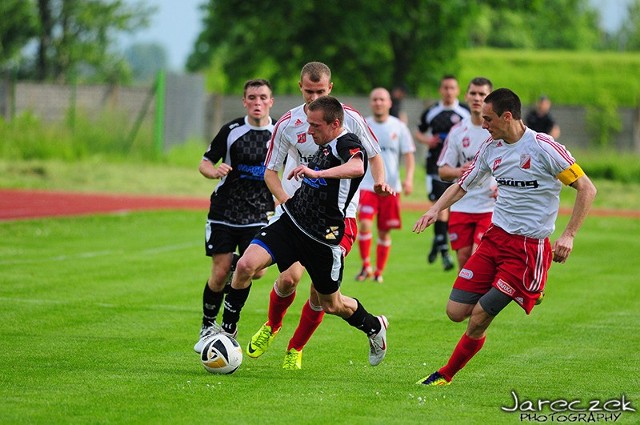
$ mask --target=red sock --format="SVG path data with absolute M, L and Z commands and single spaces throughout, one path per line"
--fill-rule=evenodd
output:
M 386 242 L 379 240 L 378 241 L 376 252 L 376 274 L 381 275 L 384 270 L 389 256 L 391 244 L 390 240 Z
M 296 292 L 294 292 L 285 297 L 282 297 L 277 294 L 274 286 L 270 294 L 270 300 L 269 304 L 267 325 L 272 327 L 272 331 L 277 330 L 282 326 L 282 322 L 288 308 L 293 302 L 295 298 Z
M 360 255 L 363 263 L 363 267 L 370 267 L 370 251 L 372 240 L 372 233 L 360 233 L 358 237 L 358 242 L 360 251 Z
M 317 311 L 312 308 L 308 300 L 303 307 L 299 324 L 294 333 L 288 345 L 287 350 L 294 348 L 299 351 L 301 351 L 309 340 L 312 335 L 323 320 L 324 312 L 323 310 Z
M 473 339 L 469 337 L 465 333 L 456 346 L 447 364 L 438 371 L 446 380 L 451 381 L 454 375 L 465 366 L 468 361 L 481 349 L 485 341 L 486 335 L 479 339 Z

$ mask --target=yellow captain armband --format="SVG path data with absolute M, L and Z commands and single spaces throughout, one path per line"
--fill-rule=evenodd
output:
M 557 178 L 564 184 L 568 186 L 575 182 L 579 178 L 585 174 L 581 168 L 576 162 L 568 168 L 563 171 L 557 175 Z

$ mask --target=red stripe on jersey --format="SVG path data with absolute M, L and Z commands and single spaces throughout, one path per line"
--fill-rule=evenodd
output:
M 537 141 L 549 144 L 552 147 L 570 164 L 574 164 L 575 160 L 568 152 L 564 146 L 557 142 L 549 136 L 543 133 L 536 133 L 536 139 Z
M 376 136 L 364 118 L 360 113 L 359 111 L 345 104 L 342 104 L 344 110 L 348 112 L 351 112 L 357 115 L 362 121 L 365 125 L 370 135 L 375 142 L 379 144 L 379 142 Z
M 273 130 L 271 139 L 270 140 L 266 157 L 264 163 L 265 166 L 269 163 L 273 148 L 274 144 L 274 138 L 276 134 L 278 129 L 283 122 L 286 121 L 290 120 L 291 116 L 291 111 L 289 111 L 283 115 L 276 123 Z

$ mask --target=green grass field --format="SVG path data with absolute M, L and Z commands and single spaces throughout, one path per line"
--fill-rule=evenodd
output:
M 465 327 L 449 322 L 443 311 L 455 275 L 425 263 L 427 236 L 409 232 L 419 213 L 405 213 L 405 229 L 396 232 L 384 285 L 352 281 L 359 266 L 357 246 L 347 260 L 343 293 L 358 297 L 369 311 L 389 317 L 389 355 L 378 368 L 367 365 L 368 344 L 365 336 L 337 318 L 328 316 L 306 348 L 301 372 L 282 371 L 281 363 L 307 293 L 308 279 L 301 282 L 301 290 L 269 352 L 257 360 L 246 357 L 240 369 L 230 377 L 207 374 L 192 349 L 197 337 L 201 312 L 201 293 L 210 266 L 201 246 L 205 212 L 171 211 L 10 222 L 0 222 L 1 326 L 0 424 L 144 423 L 353 424 L 449 423 L 454 424 L 521 424 L 519 413 L 504 413 L 500 407 L 513 405 L 511 390 L 528 399 L 604 401 L 625 396 L 634 408 L 640 408 L 639 363 L 640 290 L 638 285 L 640 240 L 640 219 L 589 217 L 577 239 L 574 251 L 567 265 L 552 265 L 545 300 L 528 318 L 520 308 L 512 304 L 492 323 L 484 349 L 460 372 L 450 387 L 422 388 L 414 382 L 444 364 Z M 268 294 L 277 271 L 272 267 L 263 279 L 256 281 L 240 322 L 238 339 L 243 347 L 266 318 Z M 640 423 L 640 414 L 624 412 L 616 423 Z M 560 229 L 567 217 L 559 217 Z

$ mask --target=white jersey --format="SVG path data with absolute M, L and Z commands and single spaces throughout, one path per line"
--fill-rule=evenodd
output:
M 500 139 L 496 140 L 490 139 L 482 145 L 470 168 L 460 179 L 458 183 L 466 191 L 479 184 L 490 174 L 494 176 L 498 185 L 498 195 L 493 215 L 492 222 L 509 233 L 540 239 L 549 237 L 554 230 L 559 207 L 559 196 L 562 184 L 556 176 L 574 164 L 575 160 L 564 146 L 558 143 L 549 135 L 535 132 L 527 128 L 522 138 L 515 143 L 509 144 Z
M 402 192 L 402 184 L 399 173 L 400 165 L 399 161 L 401 155 L 415 152 L 415 145 L 409 129 L 405 123 L 395 117 L 390 116 L 382 123 L 375 121 L 374 117 L 370 116 L 365 119 L 378 140 L 384 164 L 385 172 L 385 180 L 395 192 Z M 374 180 L 370 169 L 368 169 L 360 185 L 360 190 L 374 191 Z
M 276 123 L 265 161 L 266 168 L 278 172 L 285 167 L 282 173 L 282 186 L 290 198 L 302 183 L 294 179 L 289 180 L 285 177 L 296 167 L 301 164 L 307 165 L 310 158 L 319 149 L 312 137 L 307 133 L 309 126 L 303 104 L 285 113 Z M 360 113 L 355 109 L 343 104 L 344 114 L 343 128 L 349 132 L 356 134 L 360 140 L 369 158 L 376 156 L 380 153 L 380 147 L 375 136 Z M 353 198 L 346 212 L 346 217 L 355 217 L 359 200 L 358 192 Z
M 470 118 L 465 118 L 450 130 L 437 163 L 438 166 L 448 165 L 455 168 L 460 166 L 473 160 L 476 154 L 484 142 L 491 137 L 488 131 L 482 128 L 482 126 L 474 125 Z M 493 190 L 496 186 L 495 180 L 491 175 L 481 184 L 470 188 L 466 195 L 461 199 L 450 207 L 450 211 L 454 212 L 473 213 L 485 213 L 493 211 L 495 203 L 494 191 Z

